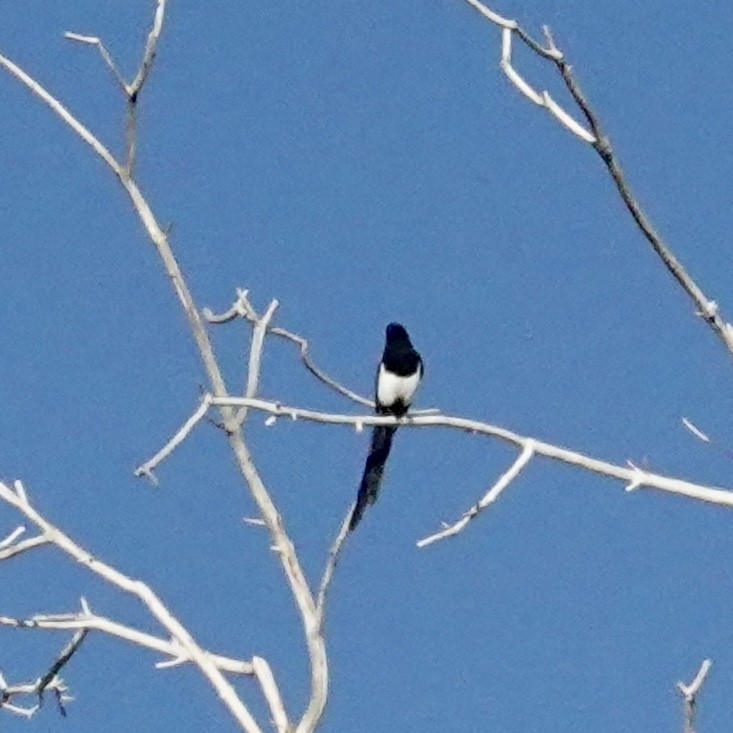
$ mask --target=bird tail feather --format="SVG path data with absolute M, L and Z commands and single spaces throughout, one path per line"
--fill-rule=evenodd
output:
M 372 504 L 376 501 L 386 462 L 391 449 L 393 436 L 398 428 L 394 426 L 375 426 L 372 432 L 371 443 L 358 493 L 357 500 L 349 524 L 349 530 L 353 531 L 360 521 L 367 506 Z

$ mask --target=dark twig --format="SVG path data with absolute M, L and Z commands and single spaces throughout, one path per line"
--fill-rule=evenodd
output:
M 74 634 L 72 638 L 69 642 L 62 650 L 57 658 L 43 677 L 38 682 L 38 690 L 39 702 L 42 702 L 44 693 L 49 686 L 57 679 L 57 675 L 66 664 L 77 651 L 88 634 L 88 630 L 81 630 Z M 57 685 L 53 687 L 61 714 L 66 718 L 66 711 L 63 704 L 64 700 L 63 693 L 65 687 Z
M 81 630 L 76 632 L 64 647 L 44 674 L 31 683 L 12 685 L 5 684 L 3 679 L 0 688 L 0 707 L 15 713 L 30 717 L 39 709 L 43 702 L 44 694 L 49 690 L 54 693 L 61 715 L 66 717 L 67 713 L 64 703 L 71 699 L 66 693 L 68 689 L 63 681 L 59 676 L 61 670 L 78 650 L 87 635 L 88 630 Z M 36 695 L 39 703 L 31 708 L 18 706 L 12 702 L 13 698 L 21 695 Z

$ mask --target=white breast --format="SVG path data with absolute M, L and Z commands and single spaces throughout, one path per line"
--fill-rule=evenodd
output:
M 383 365 L 380 365 L 379 374 L 377 382 L 377 399 L 380 404 L 388 407 L 399 401 L 406 405 L 410 404 L 418 386 L 420 379 L 419 371 L 412 375 L 407 377 L 402 377 L 386 371 Z

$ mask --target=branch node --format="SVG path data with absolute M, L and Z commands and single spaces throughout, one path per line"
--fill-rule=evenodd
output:
M 719 306 L 715 300 L 706 300 L 696 312 L 697 315 L 709 322 L 713 322 L 718 314 Z

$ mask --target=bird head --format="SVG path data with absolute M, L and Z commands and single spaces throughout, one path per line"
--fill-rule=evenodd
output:
M 392 321 L 386 328 L 386 339 L 388 343 L 404 341 L 410 343 L 409 335 L 406 330 L 401 324 Z

